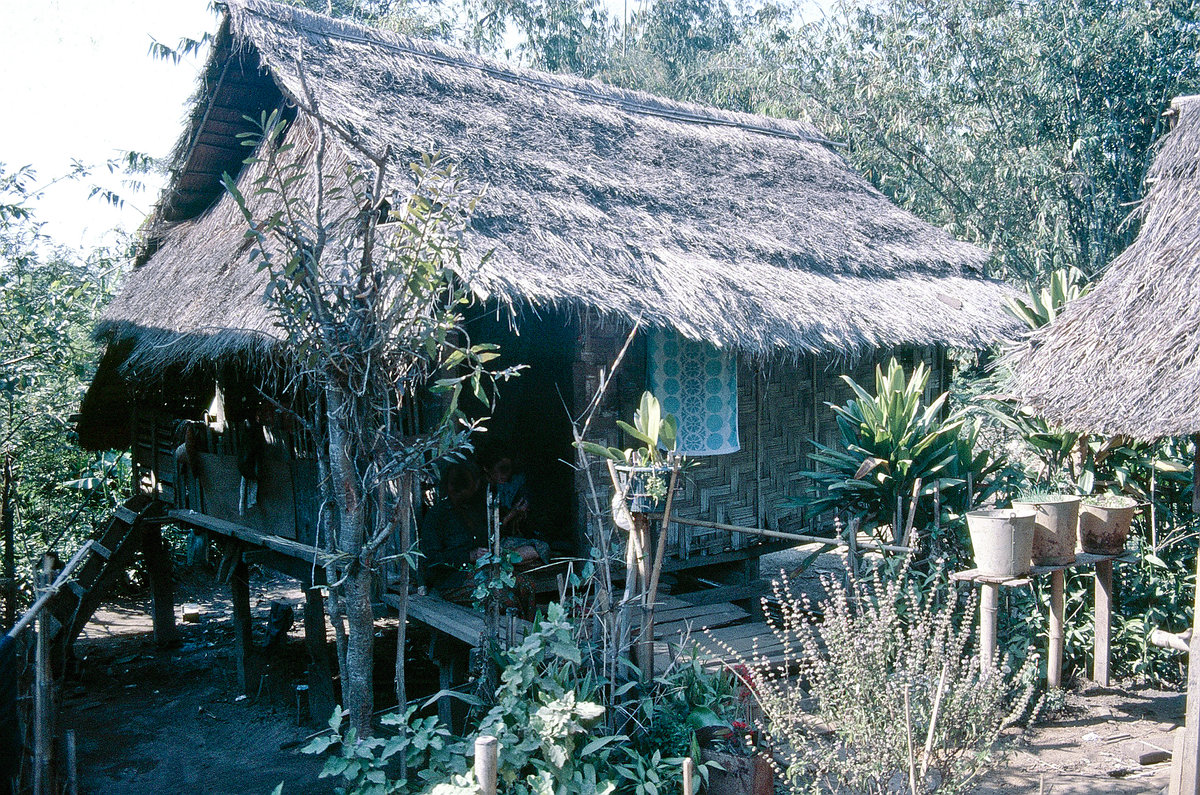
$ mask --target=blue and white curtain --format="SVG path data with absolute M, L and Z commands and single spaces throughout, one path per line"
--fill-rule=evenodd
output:
M 732 453 L 740 449 L 738 431 L 736 358 L 732 353 L 701 342 L 686 339 L 674 331 L 653 329 L 648 334 L 648 379 L 651 391 L 660 402 L 663 412 L 675 415 L 679 424 L 677 451 L 690 456 L 705 456 Z

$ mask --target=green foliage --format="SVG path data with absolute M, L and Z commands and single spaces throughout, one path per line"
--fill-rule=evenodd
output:
M 345 785 L 340 791 L 357 795 L 402 795 L 421 791 L 428 785 L 449 776 L 466 774 L 466 746 L 431 717 L 419 718 L 416 706 L 407 708 L 403 714 L 395 713 L 383 716 L 382 724 L 400 729 L 388 737 L 358 738 L 354 727 L 342 727 L 347 713 L 338 708 L 329 721 L 330 732 L 314 739 L 301 750 L 307 754 L 329 754 L 319 777 L 340 779 Z M 411 779 L 393 780 L 389 778 L 389 768 L 402 762 L 413 775 Z
M 1078 268 L 1070 267 L 1056 270 L 1049 274 L 1048 284 L 1040 290 L 1033 286 L 1027 287 L 1026 296 L 1005 297 L 1005 309 L 1014 317 L 1033 330 L 1043 327 L 1055 319 L 1067 303 L 1088 293 L 1091 286 L 1084 275 Z
M 622 450 L 603 446 L 590 442 L 577 442 L 576 446 L 591 454 L 630 466 L 655 466 L 664 464 L 666 459 L 676 448 L 678 425 L 676 417 L 672 414 L 662 415 L 660 403 L 651 392 L 645 391 L 641 397 L 638 407 L 635 411 L 633 425 L 618 419 L 615 424 L 636 441 L 642 443 L 641 447 Z
M 930 372 L 920 363 L 909 378 L 894 357 L 884 371 L 881 365 L 876 368 L 874 396 L 847 376 L 842 377 L 857 396 L 842 406 L 829 405 L 836 415 L 841 441 L 836 447 L 813 442 L 818 451 L 810 457 L 823 468 L 804 473 L 814 482 L 813 494 L 796 498 L 792 501 L 817 515 L 832 510 L 843 511 L 860 520 L 864 529 L 873 529 L 897 521 L 897 505 L 921 511 L 925 521 L 930 517 L 923 498 L 938 489 L 947 494 L 964 484 L 964 480 L 951 476 L 951 471 L 976 462 L 973 450 L 964 463 L 958 437 L 964 420 L 959 416 L 941 417 L 947 397 L 944 393 L 927 406 L 922 403 Z
M 999 274 L 1030 280 L 1071 265 L 1094 276 L 1132 239 L 1136 226 L 1124 224 L 1130 203 L 1138 199 L 1151 145 L 1162 129 L 1162 114 L 1172 97 L 1193 92 L 1200 41 L 1192 0 L 1017 3 L 985 0 L 886 1 L 879 3 L 840 3 L 830 14 L 804 27 L 786 29 L 765 48 L 764 79 L 771 79 L 832 136 L 848 141 L 850 158 L 897 202 L 960 236 L 988 246 L 997 254 Z
M 786 580 L 777 590 L 783 604 L 782 619 L 774 633 L 792 649 L 790 662 L 800 670 L 798 678 L 776 676 L 767 662 L 747 663 L 744 678 L 762 706 L 765 733 L 785 760 L 785 783 L 792 792 L 903 792 L 915 780 L 915 791 L 969 792 L 979 772 L 995 762 L 997 737 L 1004 727 L 1032 716 L 1036 661 L 1010 674 L 1002 666 L 986 676 L 980 670 L 973 638 L 975 596 L 964 597 L 943 575 L 932 582 L 918 578 L 906 565 L 886 575 L 878 568 L 871 579 L 825 579 L 827 596 L 815 614 L 806 597 L 794 595 Z
M 473 795 L 477 790 L 467 759 L 478 736 L 496 737 L 499 749 L 500 793 L 515 795 L 667 795 L 677 784 L 682 755 L 697 755 L 695 729 L 730 725 L 722 716 L 734 702 L 730 677 L 707 671 L 695 656 L 678 659 L 633 708 L 636 737 L 607 733 L 603 726 L 603 683 L 588 671 L 589 652 L 577 644 L 578 629 L 561 605 L 551 604 L 519 645 L 498 654 L 500 673 L 498 686 L 486 705 L 473 697 L 453 694 L 475 706 L 477 719 L 467 737 L 454 737 L 432 717 L 422 717 L 416 707 L 382 718 L 386 732 L 365 741 L 343 726 L 345 713 L 338 709 L 331 720 L 331 732 L 309 743 L 304 752 L 328 755 L 321 777 L 339 779 L 351 795 L 385 793 L 425 793 L 429 795 Z M 697 782 L 706 781 L 711 765 L 698 766 Z M 403 759 L 411 778 L 402 781 Z
M 72 420 L 98 354 L 90 335 L 94 317 L 110 295 L 126 250 L 102 247 L 85 255 L 57 247 L 45 234 L 36 214 L 43 187 L 37 186 L 35 173 L 28 167 L 9 171 L 0 163 L 0 472 L 11 457 L 14 482 L 12 502 L 18 583 L 28 590 L 31 562 L 55 545 L 65 558 L 102 518 L 105 510 L 122 497 L 128 485 L 127 470 L 118 456 L 106 455 L 97 460 L 80 450 L 74 440 Z M 80 164 L 65 179 L 84 179 L 91 172 Z

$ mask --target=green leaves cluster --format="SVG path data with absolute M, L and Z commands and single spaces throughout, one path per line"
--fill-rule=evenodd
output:
M 94 317 L 111 294 L 125 249 L 102 247 L 86 253 L 60 248 L 45 232 L 36 210 L 45 185 L 39 185 L 36 173 L 29 166 L 10 171 L 0 162 L 0 473 L 6 459 L 11 459 L 13 479 L 9 506 L 14 527 L 17 579 L 23 588 L 30 584 L 30 564 L 50 545 L 66 539 L 60 548 L 64 559 L 129 482 L 112 483 L 120 461 L 94 460 L 74 443 L 72 419 L 98 356 L 91 334 Z M 80 166 L 62 180 L 85 179 L 89 171 Z
M 578 643 L 579 630 L 563 606 L 551 603 L 519 645 L 499 653 L 500 675 L 496 690 L 486 702 L 474 696 L 442 691 L 422 706 L 428 709 L 439 697 L 456 697 L 472 705 L 477 716 L 467 737 L 455 737 L 416 707 L 382 719 L 392 734 L 365 740 L 344 727 L 344 713 L 338 710 L 330 721 L 332 732 L 311 742 L 303 751 L 328 756 L 322 777 L 339 778 L 350 794 L 421 793 L 428 795 L 474 795 L 478 790 L 467 761 L 477 736 L 496 737 L 499 749 L 499 791 L 507 795 L 667 795 L 677 786 L 682 753 L 699 756 L 692 731 L 703 726 L 728 725 L 718 715 L 732 700 L 732 687 L 727 676 L 705 670 L 700 660 L 693 657 L 657 676 L 653 690 L 635 705 L 633 718 L 644 729 L 632 737 L 605 731 L 602 682 L 589 672 L 589 650 Z M 403 758 L 414 775 L 402 782 L 398 761 Z M 706 781 L 712 765 L 700 765 L 696 783 Z M 637 684 L 630 682 L 618 689 L 622 696 Z
M 662 465 L 676 448 L 678 431 L 678 420 L 673 414 L 663 415 L 659 401 L 650 391 L 644 391 L 634 415 L 632 425 L 622 420 L 616 420 L 616 425 L 636 441 L 642 443 L 641 447 L 622 450 L 584 441 L 577 443 L 578 447 L 591 454 L 630 466 L 647 467 Z
M 428 786 L 454 774 L 463 775 L 466 771 L 465 744 L 440 725 L 434 717 L 417 717 L 417 706 L 411 706 L 402 713 L 386 714 L 381 720 L 384 725 L 398 729 L 389 737 L 359 738 L 355 727 L 343 727 L 347 713 L 339 707 L 329 721 L 330 732 L 314 739 L 301 749 L 307 754 L 329 754 L 319 777 L 339 779 L 345 784 L 345 791 L 357 795 L 402 795 L 421 791 Z M 389 765 L 402 760 L 415 777 L 407 780 L 392 780 L 389 776 Z
M 1032 331 L 1047 325 L 1057 317 L 1067 303 L 1088 293 L 1092 287 L 1082 272 L 1076 266 L 1056 270 L 1049 274 L 1046 286 L 1040 289 L 1032 285 L 1027 287 L 1025 295 L 1005 298 L 1005 307 L 1009 314 L 1022 322 Z
M 947 397 L 945 392 L 926 407 L 923 398 L 930 374 L 923 362 L 908 377 L 897 360 L 891 358 L 885 372 L 881 365 L 876 367 L 874 395 L 847 376 L 842 376 L 856 396 L 843 406 L 829 405 L 835 413 L 840 435 L 840 444 L 831 446 L 813 442 L 817 450 L 810 458 L 823 467 L 803 473 L 813 481 L 813 492 L 792 501 L 817 515 L 832 510 L 846 512 L 860 521 L 864 530 L 897 522 L 898 503 L 907 511 L 924 505 L 919 498 L 932 494 L 936 488 L 944 491 L 963 485 L 965 480 L 949 475 L 960 457 L 959 434 L 964 421 L 962 415 L 941 416 Z

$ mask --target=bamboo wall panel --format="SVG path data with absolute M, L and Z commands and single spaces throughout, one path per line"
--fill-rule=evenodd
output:
M 742 449 L 732 455 L 697 459 L 701 464 L 686 471 L 673 509 L 679 516 L 750 527 L 800 532 L 829 530 L 833 516 L 808 516 L 800 509 L 787 504 L 788 499 L 805 493 L 810 481 L 800 473 L 814 468 L 812 439 L 834 446 L 841 442 L 834 412 L 825 404 L 843 405 L 853 394 L 841 378 L 844 373 L 873 392 L 875 368 L 895 354 L 907 369 L 922 360 L 933 370 L 925 397 L 929 400 L 945 390 L 944 354 L 940 349 L 928 347 L 876 353 L 853 361 L 805 356 L 793 361 L 778 361 L 768 365 L 743 359 L 738 366 L 739 431 Z M 644 387 L 645 347 L 634 344 L 589 435 L 590 440 L 618 448 L 627 444 L 614 424 L 617 418 L 628 420 Z M 599 370 L 613 361 L 626 332 L 585 323 L 581 329 L 575 377 L 577 405 L 584 405 L 597 386 Z M 753 536 L 718 530 L 672 525 L 668 539 L 672 555 L 702 563 L 705 555 L 741 549 L 758 542 Z M 592 472 L 606 502 L 611 497 L 607 469 L 602 462 L 592 462 Z M 576 478 L 581 517 L 585 516 L 586 479 L 581 474 Z

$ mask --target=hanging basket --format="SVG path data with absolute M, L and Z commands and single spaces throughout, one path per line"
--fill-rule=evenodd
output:
M 661 514 L 665 511 L 666 497 L 670 482 L 672 467 L 666 464 L 651 466 L 615 465 L 615 469 L 618 474 L 618 485 L 624 494 L 631 513 L 652 514 Z

